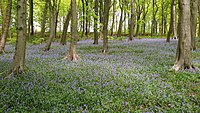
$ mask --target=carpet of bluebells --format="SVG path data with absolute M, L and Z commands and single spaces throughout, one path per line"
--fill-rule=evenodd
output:
M 177 41 L 174 40 L 170 43 L 166 43 L 164 39 L 136 39 L 132 42 L 114 41 L 109 41 L 109 51 L 106 55 L 101 53 L 102 45 L 102 41 L 100 41 L 99 45 L 93 45 L 93 40 L 86 40 L 78 42 L 77 52 L 80 57 L 79 62 L 73 62 L 63 59 L 67 53 L 70 44 L 63 46 L 56 42 L 52 44 L 50 51 L 46 52 L 43 51 L 45 44 L 40 44 L 36 45 L 30 44 L 27 45 L 26 63 L 25 72 L 22 76 L 17 76 L 10 79 L 5 79 L 6 76 L 11 66 L 14 52 L 14 45 L 7 45 L 6 48 L 7 53 L 3 55 L 0 55 L 0 112 L 81 112 L 85 113 L 90 112 L 162 112 L 189 112 L 200 113 L 200 74 L 198 71 L 188 70 L 184 70 L 177 72 L 170 70 L 174 63 L 176 51 Z M 200 49 L 192 52 L 193 62 L 194 66 L 200 68 Z

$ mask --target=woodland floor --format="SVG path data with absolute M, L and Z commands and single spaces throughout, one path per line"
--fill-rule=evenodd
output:
M 10 44 L 6 48 L 7 53 L 3 55 L 0 55 L 0 112 L 192 112 L 196 113 L 200 112 L 200 73 L 195 71 L 187 70 L 181 71 L 176 73 L 170 70 L 174 63 L 177 43 L 177 40 L 174 40 L 170 43 L 166 43 L 164 39 L 136 39 L 132 42 L 114 41 L 109 41 L 109 53 L 105 55 L 101 53 L 102 43 L 101 41 L 99 45 L 93 45 L 93 40 L 87 40 L 78 42 L 77 52 L 81 59 L 77 62 L 73 62 L 63 59 L 67 53 L 69 46 L 69 44 L 62 46 L 58 43 L 53 43 L 49 52 L 44 52 L 43 49 L 45 44 L 36 45 L 28 44 L 27 49 L 25 73 L 21 76 L 9 79 L 5 79 L 6 74 L 10 68 L 12 61 L 14 49 L 14 46 Z M 194 66 L 200 68 L 200 49 L 192 52 Z

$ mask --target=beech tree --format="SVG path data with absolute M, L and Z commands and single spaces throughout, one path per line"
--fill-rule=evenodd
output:
M 11 16 L 12 2 L 12 0 L 8 0 L 7 9 L 6 14 L 6 18 L 4 26 L 5 27 L 1 38 L 0 45 L 0 54 L 5 52 L 5 48 L 6 42 L 8 35 L 9 28 L 10 24 Z
M 191 49 L 190 51 L 191 43 L 191 21 L 190 4 L 190 0 L 179 0 L 179 18 L 178 33 L 178 37 L 179 37 L 177 50 L 176 55 L 176 60 L 174 65 L 173 68 L 176 71 L 183 69 L 194 69 L 194 68 L 191 61 Z
M 14 58 L 12 66 L 11 72 L 10 76 L 7 76 L 10 77 L 11 75 L 15 75 L 22 74 L 24 70 L 25 61 L 26 45 L 27 30 L 26 19 L 26 0 L 18 0 L 17 3 L 17 38 L 15 50 Z

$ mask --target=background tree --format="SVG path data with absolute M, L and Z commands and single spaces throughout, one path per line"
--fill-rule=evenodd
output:
M 68 58 L 69 60 L 73 61 L 77 61 L 79 58 L 76 51 L 77 45 L 78 34 L 77 29 L 77 11 L 76 4 L 76 0 L 71 0 L 71 11 L 72 15 L 71 22 L 71 39 L 70 46 L 68 54 L 64 59 Z
M 66 37 L 69 24 L 69 23 L 71 19 L 72 13 L 71 15 L 71 10 L 70 8 L 66 18 L 63 28 L 63 30 L 61 40 L 61 44 L 64 45 L 66 44 Z
M 12 2 L 12 0 L 8 0 L 6 12 L 6 19 L 4 24 L 4 28 L 5 27 L 1 38 L 0 45 L 0 54 L 5 52 L 5 48 L 6 42 L 8 35 L 9 28 L 10 24 L 11 16 Z
M 60 1 L 62 0 L 51 0 L 53 1 L 49 1 L 50 15 L 50 35 L 48 39 L 47 43 L 44 50 L 47 51 L 51 50 L 50 49 L 50 48 L 53 38 L 57 37 L 56 36 L 57 21 L 58 11 L 59 13 Z
M 43 37 L 44 37 L 45 29 L 46 21 L 47 17 L 48 7 L 49 3 L 48 0 L 45 0 L 45 7 L 43 9 L 43 15 L 41 23 L 41 32 L 40 36 Z
M 131 17 L 129 21 L 130 22 L 129 26 L 130 24 L 129 29 L 129 40 L 131 40 L 132 41 L 134 37 L 134 35 L 133 37 L 134 33 L 135 19 L 135 14 L 136 16 L 135 11 L 135 0 L 131 0 Z
M 177 24 L 176 19 L 177 21 L 176 10 L 176 0 L 172 0 L 171 3 L 171 12 L 170 23 L 169 30 L 167 36 L 167 42 L 170 42 L 170 37 L 173 32 L 173 38 L 177 38 Z
M 94 9 L 95 13 L 94 22 L 94 43 L 92 44 L 98 44 L 98 11 L 99 7 L 98 9 L 99 5 L 99 0 L 95 0 L 95 5 Z
M 196 35 L 197 22 L 197 18 L 198 4 L 199 0 L 192 0 L 191 3 L 191 49 L 194 50 L 196 49 L 196 39 L 195 41 Z
M 12 66 L 11 73 L 10 75 L 15 75 L 22 74 L 24 70 L 25 61 L 26 45 L 27 30 L 26 27 L 27 29 L 26 22 L 26 0 L 18 0 L 17 3 L 17 38 L 15 50 L 14 58 Z
M 179 0 L 179 20 L 178 31 L 178 35 L 179 39 L 178 44 L 176 55 L 176 60 L 174 65 L 173 68 L 176 71 L 183 69 L 193 69 L 194 67 L 192 66 L 191 59 L 191 49 L 190 51 L 191 45 L 191 23 L 190 16 L 191 18 L 190 7 L 190 0 Z
M 33 17 L 33 8 L 34 4 L 33 6 L 33 0 L 29 0 L 29 14 L 28 27 L 28 35 L 29 37 L 33 35 L 34 35 L 34 30 Z
M 104 16 L 103 21 L 103 48 L 102 52 L 104 53 L 108 52 L 108 36 L 107 38 L 108 34 L 108 27 L 109 13 L 110 8 L 111 0 L 105 0 L 104 3 L 104 14 L 103 18 Z

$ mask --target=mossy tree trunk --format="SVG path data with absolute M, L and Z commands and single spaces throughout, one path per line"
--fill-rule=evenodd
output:
M 179 20 L 178 31 L 178 35 L 179 39 L 178 44 L 176 56 L 176 60 L 174 65 L 173 68 L 176 71 L 178 71 L 182 69 L 193 69 L 194 67 L 192 66 L 191 59 L 191 49 L 190 51 L 191 43 L 191 30 L 190 9 L 190 0 L 179 0 Z
M 17 38 L 15 50 L 14 59 L 12 66 L 11 73 L 10 75 L 15 75 L 22 74 L 24 70 L 25 61 L 26 45 L 26 40 L 27 34 L 26 27 L 27 29 L 26 22 L 26 0 L 18 0 L 17 3 Z
M 10 24 L 11 16 L 12 2 L 12 0 L 8 0 L 7 8 L 6 13 L 6 17 L 4 27 L 5 27 L 1 38 L 0 45 L 0 54 L 5 52 L 5 48 L 6 42 L 8 35 L 9 28 Z

